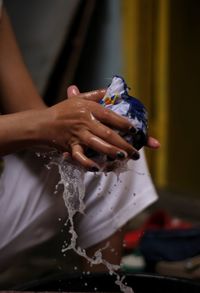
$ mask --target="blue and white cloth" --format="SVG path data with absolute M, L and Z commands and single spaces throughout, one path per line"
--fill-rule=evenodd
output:
M 120 133 L 121 136 L 131 144 L 138 150 L 146 144 L 147 136 L 147 131 L 148 115 L 147 111 L 145 107 L 141 102 L 141 101 L 136 98 L 129 95 L 128 92 L 129 89 L 125 81 L 122 77 L 116 75 L 113 77 L 112 82 L 108 88 L 104 97 L 100 102 L 103 106 L 113 111 L 122 116 L 126 117 L 130 120 L 132 124 L 135 129 L 135 133 Z

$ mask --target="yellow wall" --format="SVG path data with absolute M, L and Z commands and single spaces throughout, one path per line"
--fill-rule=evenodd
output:
M 121 0 L 123 39 L 124 65 L 124 75 L 128 83 L 132 88 L 132 94 L 140 98 L 146 105 L 149 111 L 149 132 L 160 140 L 161 146 L 160 151 L 147 150 L 147 157 L 153 178 L 157 186 L 161 188 L 166 188 L 184 193 L 199 194 L 199 174 L 198 169 L 200 162 L 200 156 L 198 152 L 200 141 L 198 122 L 200 103 L 199 93 L 200 83 L 200 20 L 198 11 L 200 11 L 200 1 L 190 0 Z M 192 104 L 194 107 L 194 112 L 192 109 Z
M 168 50 L 166 50 L 168 45 L 168 1 L 131 0 L 122 0 L 123 25 L 124 55 L 124 74 L 128 82 L 133 88 L 132 94 L 140 98 L 145 104 L 149 111 L 150 127 L 149 132 L 161 140 L 162 146 L 158 153 L 154 153 L 147 151 L 147 155 L 152 174 L 156 181 L 157 185 L 162 186 L 166 185 L 167 151 L 166 153 L 167 143 L 167 125 L 168 107 L 167 93 L 168 81 Z

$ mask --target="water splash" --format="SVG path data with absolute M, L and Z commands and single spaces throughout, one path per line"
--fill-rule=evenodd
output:
M 125 293 L 134 293 L 133 289 L 125 284 L 124 285 L 124 280 L 125 276 L 121 277 L 118 271 L 120 269 L 120 265 L 111 264 L 107 260 L 103 258 L 102 252 L 109 247 L 109 242 L 102 248 L 97 250 L 92 257 L 89 257 L 86 252 L 86 250 L 77 245 L 78 234 L 77 235 L 74 223 L 74 218 L 77 213 L 84 214 L 85 206 L 84 202 L 85 190 L 84 178 L 85 176 L 85 169 L 79 165 L 72 161 L 70 157 L 65 158 L 60 154 L 52 151 L 50 158 L 51 158 L 50 162 L 46 165 L 47 169 L 51 168 L 51 165 L 57 165 L 60 176 L 60 180 L 55 187 L 55 193 L 57 193 L 58 187 L 59 185 L 63 185 L 63 197 L 64 203 L 67 209 L 68 218 L 64 225 L 69 227 L 69 232 L 71 236 L 70 243 L 64 242 L 62 249 L 63 256 L 66 256 L 66 252 L 69 250 L 72 250 L 80 256 L 84 258 L 89 262 L 90 266 L 102 264 L 106 267 L 110 275 L 115 275 L 116 279 L 115 283 L 119 286 L 120 290 Z M 122 163 L 120 170 L 116 170 L 115 173 L 117 177 L 117 181 L 119 181 L 119 177 L 121 173 L 127 171 L 127 170 Z M 37 157 L 47 158 L 47 154 L 43 153 L 36 153 Z M 60 217 L 58 220 L 61 221 Z
M 78 236 L 75 229 L 74 224 L 74 216 L 78 213 L 84 214 L 85 205 L 84 204 L 85 189 L 84 182 L 85 171 L 83 167 L 79 166 L 72 161 L 61 158 L 59 161 L 57 160 L 58 167 L 61 178 L 59 184 L 63 184 L 64 188 L 63 195 L 64 202 L 68 213 L 68 217 L 67 224 L 69 224 L 69 233 L 71 234 L 71 238 L 70 243 L 65 245 L 62 249 L 63 254 L 64 253 L 69 250 L 72 250 L 80 256 L 85 258 L 89 262 L 90 266 L 102 264 L 106 267 L 110 275 L 115 275 L 116 279 L 115 283 L 119 286 L 121 291 L 125 293 L 133 293 L 133 289 L 129 287 L 123 283 L 124 277 L 122 277 L 116 272 L 120 269 L 119 265 L 112 264 L 103 258 L 102 253 L 104 249 L 108 248 L 109 242 L 102 248 L 98 250 L 94 253 L 93 257 L 89 257 L 86 252 L 86 250 L 77 245 L 77 240 Z M 119 175 L 117 172 L 117 178 Z

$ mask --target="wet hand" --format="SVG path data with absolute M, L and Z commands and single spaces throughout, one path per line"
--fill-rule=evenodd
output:
M 98 171 L 99 167 L 93 160 L 85 155 L 85 149 L 90 148 L 97 152 L 105 154 L 114 159 L 120 159 L 131 158 L 138 155 L 138 151 L 129 144 L 123 138 L 110 128 L 122 130 L 127 132 L 132 127 L 129 121 L 125 118 L 120 116 L 109 110 L 104 108 L 96 102 L 104 96 L 105 92 L 104 90 L 99 90 L 92 92 L 80 94 L 76 86 L 68 87 L 68 99 L 45 110 L 44 121 L 43 126 L 41 131 L 44 142 L 54 147 L 63 152 L 69 152 L 72 158 L 77 161 L 87 169 L 94 171 Z

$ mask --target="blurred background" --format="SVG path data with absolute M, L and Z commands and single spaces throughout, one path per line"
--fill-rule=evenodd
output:
M 130 223 L 130 231 L 142 226 L 150 215 L 160 209 L 165 210 L 160 219 L 167 216 L 194 224 L 199 224 L 200 194 L 199 186 L 200 148 L 199 123 L 200 93 L 200 1 L 196 0 L 70 0 L 37 0 L 33 1 L 21 0 L 16 1 L 4 0 L 10 15 L 27 65 L 40 92 L 49 105 L 64 98 L 66 94 L 66 87 L 73 83 L 77 84 L 81 92 L 108 86 L 114 74 L 122 75 L 131 89 L 130 94 L 139 98 L 147 107 L 149 114 L 149 133 L 161 142 L 161 148 L 157 151 L 145 149 L 151 175 L 159 194 L 159 200 Z M 33 29 L 40 25 L 39 33 Z M 45 54 L 48 46 L 49 53 Z

